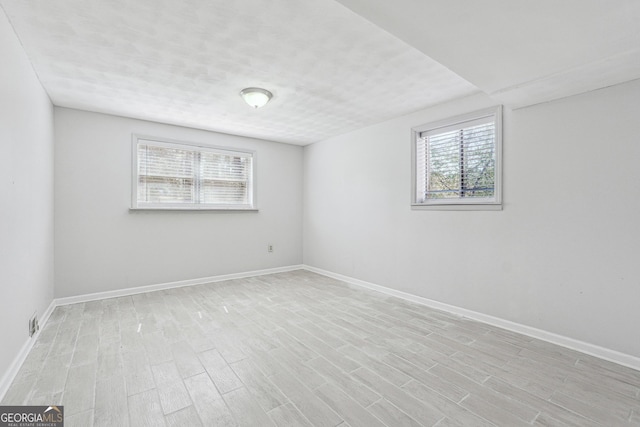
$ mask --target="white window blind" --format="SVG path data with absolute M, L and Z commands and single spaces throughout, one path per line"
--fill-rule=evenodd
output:
M 414 205 L 500 204 L 500 155 L 500 129 L 499 110 L 493 109 L 489 112 L 485 111 L 414 129 Z
M 155 140 L 143 138 L 134 138 L 134 185 L 133 208 L 191 209 L 255 209 L 255 194 L 253 182 L 254 153 L 250 152 L 199 146 L 189 144 Z

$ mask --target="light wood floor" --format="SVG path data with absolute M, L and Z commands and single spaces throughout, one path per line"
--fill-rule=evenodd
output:
M 304 270 L 58 307 L 52 315 L 4 399 L 2 404 L 64 405 L 66 426 L 272 426 L 515 426 L 526 425 L 563 426 L 640 426 L 640 372 L 551 344 L 373 292 L 356 288 Z

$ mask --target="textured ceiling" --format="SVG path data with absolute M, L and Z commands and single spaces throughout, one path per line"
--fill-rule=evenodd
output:
M 433 0 L 336 0 L 383 28 L 447 67 L 488 94 L 497 101 L 513 108 L 521 107 L 564 97 L 640 78 L 640 0 L 538 0 L 534 1 L 490 0 L 477 1 L 459 0 L 437 1 Z
M 333 0 L 245 0 L 237 1 L 205 0 L 171 1 L 148 0 L 99 2 L 83 0 L 36 1 L 28 0 L 0 0 L 0 4 L 11 22 L 45 89 L 55 105 L 119 115 L 304 145 L 449 100 L 478 92 L 477 88 L 410 45 L 391 35 Z M 253 110 L 237 94 L 248 86 L 264 87 L 274 94 L 273 101 L 261 109 Z

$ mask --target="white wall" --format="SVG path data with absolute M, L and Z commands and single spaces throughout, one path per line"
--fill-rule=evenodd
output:
M 28 320 L 35 311 L 41 316 L 53 299 L 53 123 L 53 109 L 4 13 L 0 11 L 0 56 L 2 64 L 0 68 L 0 326 L 0 379 L 7 374 L 12 362 L 28 342 Z M 0 396 L 2 393 L 2 381 L 0 381 Z
M 55 107 L 56 154 L 55 195 L 55 297 L 63 297 L 235 273 L 300 264 L 302 260 L 302 147 L 69 109 Z M 257 184 L 259 212 L 130 212 L 131 188 L 131 145 L 132 133 L 212 145 L 252 149 L 257 151 Z M 274 253 L 267 253 L 267 244 L 274 244 Z
M 640 187 L 637 170 L 640 163 L 640 103 L 640 80 L 614 87 L 514 111 L 504 110 L 504 211 L 410 211 L 410 127 L 493 105 L 485 95 L 478 95 L 390 121 L 305 147 L 304 228 L 304 264 L 474 311 L 523 324 L 635 356 L 640 358 L 640 270 Z

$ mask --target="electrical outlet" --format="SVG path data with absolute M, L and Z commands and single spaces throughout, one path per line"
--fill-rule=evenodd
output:
M 32 317 L 29 320 L 29 337 L 31 337 L 38 332 L 39 328 L 39 324 L 37 316 L 37 313 L 34 313 Z
M 274 249 L 272 244 L 268 244 L 267 249 L 269 253 L 272 253 Z

